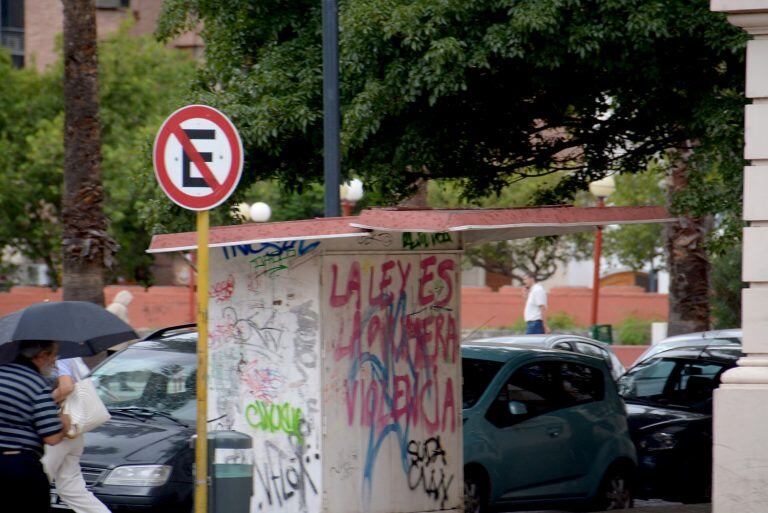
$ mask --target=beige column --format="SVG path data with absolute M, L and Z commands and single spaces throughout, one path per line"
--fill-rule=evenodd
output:
M 745 158 L 752 163 L 744 169 L 744 219 L 750 225 L 744 229 L 742 277 L 750 285 L 742 294 L 743 357 L 739 361 L 739 366 L 724 374 L 722 386 L 715 392 L 713 464 L 713 513 L 768 513 L 768 0 L 711 0 L 711 10 L 727 13 L 730 22 L 746 30 L 752 37 L 747 48 L 746 96 L 753 102 L 745 107 Z

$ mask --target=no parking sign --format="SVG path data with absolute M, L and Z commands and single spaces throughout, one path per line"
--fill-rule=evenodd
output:
M 224 202 L 234 191 L 241 177 L 243 161 L 242 142 L 236 129 L 230 120 L 220 111 L 204 105 L 190 105 L 177 110 L 166 119 L 156 137 L 153 149 L 153 160 L 156 177 L 161 187 L 171 200 L 184 208 L 197 211 L 197 230 L 198 238 L 197 261 L 197 293 L 198 367 L 196 390 L 197 396 L 197 441 L 195 445 L 195 496 L 194 505 L 196 513 L 206 513 L 208 504 L 207 393 L 208 347 L 209 253 L 209 211 Z
M 204 105 L 190 105 L 177 110 L 166 119 L 156 136 L 153 152 L 154 169 L 159 184 L 172 201 L 185 208 L 198 211 L 209 210 L 223 203 L 236 188 L 242 173 L 243 157 L 242 143 L 239 134 L 230 120 L 218 110 Z

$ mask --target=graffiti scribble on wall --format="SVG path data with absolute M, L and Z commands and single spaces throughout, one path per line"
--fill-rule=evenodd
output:
M 318 307 L 320 262 L 313 258 L 320 243 L 309 240 L 230 246 L 213 255 L 211 268 L 213 287 L 209 315 L 210 327 L 209 424 L 215 430 L 233 430 L 249 435 L 252 440 L 254 485 L 250 512 L 320 512 L 321 455 L 319 400 L 319 318 Z
M 402 232 L 402 240 L 403 248 L 411 250 L 421 249 L 422 250 L 432 248 L 439 245 L 453 242 L 452 241 L 452 237 L 450 233 L 444 232 L 435 233 L 413 232 Z
M 350 428 L 363 430 L 365 443 L 362 473 L 365 494 L 369 497 L 376 482 L 376 464 L 385 448 L 393 446 L 386 441 L 394 438 L 398 448 L 397 457 L 402 468 L 403 484 L 414 493 L 424 494 L 442 508 L 457 487 L 446 465 L 447 451 L 441 443 L 441 437 L 455 439 L 460 408 L 455 371 L 458 367 L 459 330 L 455 308 L 457 260 L 452 254 L 410 257 L 381 257 L 375 260 L 347 260 L 344 265 L 334 262 L 326 266 L 329 285 L 327 299 L 332 318 L 337 321 L 333 331 L 333 360 L 347 365 L 339 401 L 345 405 L 346 423 Z
M 445 505 L 454 476 L 448 474 L 446 453 L 441 446 L 440 436 L 435 436 L 422 442 L 411 440 L 407 448 L 409 464 L 408 475 L 408 484 L 411 490 L 418 490 L 426 494 L 439 503 L 441 508 Z
M 235 278 L 232 274 L 228 275 L 226 280 L 216 283 L 212 286 L 209 294 L 210 298 L 218 302 L 224 302 L 230 300 L 233 294 L 235 285 Z

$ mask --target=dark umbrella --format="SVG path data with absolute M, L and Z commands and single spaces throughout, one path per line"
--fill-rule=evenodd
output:
M 91 356 L 122 342 L 138 338 L 136 332 L 126 323 L 100 306 L 89 302 L 74 301 L 39 303 L 0 318 L 0 363 L 5 363 L 13 360 L 18 352 L 18 342 L 28 340 L 53 340 L 59 342 L 59 355 L 64 358 L 80 356 Z

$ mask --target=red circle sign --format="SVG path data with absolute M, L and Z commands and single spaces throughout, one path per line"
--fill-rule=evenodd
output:
M 243 158 L 242 142 L 236 129 L 230 120 L 218 110 L 204 105 L 190 105 L 177 110 L 166 119 L 157 134 L 153 150 L 153 161 L 156 178 L 164 191 L 172 201 L 185 208 L 198 211 L 212 209 L 226 200 L 236 188 L 242 174 Z

